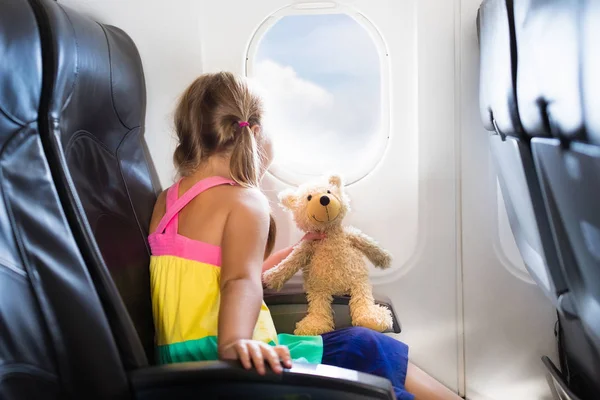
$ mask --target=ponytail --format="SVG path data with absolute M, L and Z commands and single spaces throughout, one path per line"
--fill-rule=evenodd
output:
M 249 125 L 239 127 L 239 136 L 235 141 L 231 155 L 230 166 L 231 176 L 234 181 L 240 185 L 246 187 L 259 187 L 259 174 L 261 162 L 261 158 L 256 139 L 252 130 Z

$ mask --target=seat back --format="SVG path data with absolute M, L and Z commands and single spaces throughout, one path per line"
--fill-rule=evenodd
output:
M 153 358 L 154 332 L 150 298 L 148 228 L 153 208 L 160 186 L 144 138 L 144 126 L 146 95 L 143 70 L 139 54 L 131 38 L 120 29 L 98 23 L 54 1 L 39 0 L 46 23 L 43 34 L 47 35 L 48 55 L 44 60 L 44 69 L 54 82 L 49 95 L 46 122 L 41 128 L 41 135 L 50 142 L 47 155 L 54 171 L 63 206 L 70 217 L 70 222 L 108 316 L 127 369 L 145 366 Z
M 46 93 L 46 81 L 42 74 L 42 43 L 37 21 L 39 16 L 27 0 L 2 0 L 0 6 L 0 138 L 0 399 L 121 399 L 129 397 L 129 387 L 116 345 L 100 300 L 97 295 L 61 204 L 45 153 L 47 142 L 41 140 L 38 123 L 40 100 Z
M 486 129 L 492 132 L 490 136 L 490 147 L 500 186 L 505 202 L 510 225 L 518 248 L 530 275 L 555 306 L 559 306 L 559 298 L 567 289 L 562 270 L 561 270 L 538 179 L 535 170 L 528 137 L 522 126 L 521 115 L 516 96 L 516 67 L 517 57 L 515 45 L 514 15 L 512 7 L 513 1 L 501 0 L 487 0 L 480 7 L 477 18 L 480 49 L 480 108 L 482 121 Z
M 600 24 L 600 8 L 596 2 L 567 2 L 560 0 L 548 0 L 544 2 L 515 2 L 516 34 L 519 54 L 517 86 L 518 90 L 517 101 L 521 111 L 524 130 L 533 137 L 531 144 L 547 210 L 552 210 L 549 215 L 568 290 L 563 299 L 563 309 L 568 310 L 565 323 L 580 326 L 571 342 L 577 341 L 579 348 L 570 352 L 588 377 L 588 384 L 594 387 L 596 396 L 600 393 L 600 319 L 600 181 L 600 128 L 596 114 L 600 103 L 600 72 L 597 68 L 600 42 L 596 25 Z
M 596 1 L 569 2 L 561 0 L 487 0 L 480 9 L 482 112 L 485 127 L 497 131 L 492 137 L 494 154 L 501 176 L 509 173 L 510 178 L 500 179 L 503 191 L 515 193 L 507 203 L 507 208 L 528 204 L 526 216 L 510 210 L 511 226 L 526 264 L 535 278 L 531 258 L 520 238 L 533 231 L 522 227 L 529 221 L 538 233 L 539 241 L 529 241 L 544 262 L 552 289 L 549 293 L 559 312 L 563 381 L 558 383 L 555 372 L 551 371 L 556 384 L 570 387 L 574 393 L 584 399 L 598 397 L 600 389 L 600 291 L 600 213 L 596 211 L 600 200 L 600 141 L 599 119 L 592 110 L 597 110 L 600 79 L 597 66 L 600 58 L 598 28 L 600 21 L 599 7 Z M 503 108 L 509 108 L 511 114 L 510 123 L 497 120 L 497 116 L 505 117 L 506 113 L 492 113 Z M 510 55 L 510 63 L 504 62 L 504 58 L 490 56 L 490 52 Z M 499 64 L 511 69 L 510 73 L 489 73 L 499 68 Z M 508 144 L 517 150 L 498 150 Z M 544 281 L 538 273 L 538 283 L 544 288 Z M 496 97 L 486 95 L 487 91 L 495 91 Z

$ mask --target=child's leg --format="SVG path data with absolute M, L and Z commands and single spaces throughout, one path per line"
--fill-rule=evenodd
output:
M 410 362 L 408 364 L 405 386 L 406 390 L 415 396 L 415 400 L 463 400 L 458 395 L 450 390 L 425 372 Z
M 323 364 L 332 365 L 368 373 L 384 377 L 390 380 L 395 390 L 398 400 L 462 400 L 459 396 L 417 367 L 408 361 L 408 346 L 403 343 L 383 334 L 364 328 L 353 327 L 335 331 L 322 335 L 323 341 Z
M 405 344 L 378 332 L 363 327 L 351 327 L 323 334 L 323 354 L 322 363 L 367 373 L 387 378 L 392 384 L 398 400 L 414 400 L 414 396 L 406 391 L 404 386 L 408 364 L 408 348 Z

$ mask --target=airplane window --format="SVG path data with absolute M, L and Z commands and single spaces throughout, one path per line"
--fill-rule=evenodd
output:
M 374 39 L 373 31 L 348 14 L 311 14 L 289 15 L 281 17 L 261 35 L 255 35 L 248 58 L 249 74 L 262 87 L 266 107 L 265 130 L 271 133 L 274 142 L 275 158 L 271 171 L 275 176 L 291 184 L 298 184 L 313 176 L 319 176 L 330 170 L 344 174 L 347 184 L 355 182 L 368 174 L 382 158 L 389 135 L 385 110 L 387 106 L 387 84 L 384 80 L 387 54 L 382 39 L 378 44 Z

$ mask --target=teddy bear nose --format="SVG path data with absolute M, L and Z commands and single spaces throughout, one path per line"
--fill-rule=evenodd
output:
M 330 201 L 329 197 L 324 195 L 325 196 L 321 196 L 319 201 L 322 206 L 327 206 L 330 202 Z

